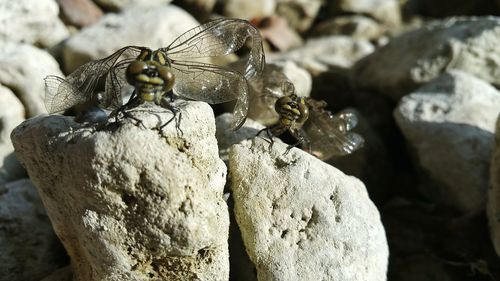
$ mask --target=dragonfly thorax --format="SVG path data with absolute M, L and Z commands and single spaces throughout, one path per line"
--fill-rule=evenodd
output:
M 153 52 L 147 48 L 139 55 L 137 59 L 131 62 L 127 68 L 126 73 L 126 78 L 128 83 L 134 86 L 137 96 L 145 101 L 154 101 L 158 103 L 162 96 L 173 88 L 175 77 L 170 68 L 167 60 L 165 56 L 162 52 L 156 51 Z
M 297 125 L 300 126 L 308 119 L 309 115 L 308 107 L 305 102 L 304 98 L 298 96 L 294 94 L 290 95 L 284 96 L 278 99 L 275 104 L 275 111 L 279 114 L 280 118 L 280 123 L 287 126 Z

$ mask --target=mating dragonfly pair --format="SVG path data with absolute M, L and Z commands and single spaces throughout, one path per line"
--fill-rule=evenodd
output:
M 233 113 L 233 129 L 241 128 L 246 119 L 249 107 L 249 85 L 259 84 L 265 65 L 265 58 L 259 31 L 245 20 L 223 18 L 212 21 L 189 30 L 177 38 L 167 47 L 154 50 L 145 47 L 129 46 L 120 49 L 106 58 L 86 63 L 78 68 L 64 79 L 56 76 L 49 76 L 45 79 L 46 89 L 45 105 L 49 113 L 60 113 L 76 107 L 96 106 L 111 111 L 110 115 L 117 118 L 121 114 L 128 117 L 127 110 L 146 102 L 151 102 L 171 110 L 174 114 L 170 121 L 162 125 L 160 129 L 171 121 L 176 120 L 176 128 L 179 128 L 180 117 L 176 119 L 177 110 L 171 102 L 174 95 L 191 100 L 198 100 L 213 104 L 237 100 Z M 312 146 L 322 147 L 319 144 L 329 140 L 321 140 L 321 135 L 330 136 L 332 132 L 338 137 L 332 145 L 347 153 L 354 151 L 343 147 L 358 147 L 352 144 L 345 144 L 352 121 L 347 125 L 340 126 L 338 121 L 346 120 L 344 115 L 326 121 L 320 114 L 320 119 L 323 123 L 316 123 L 316 128 L 308 132 L 314 138 L 318 137 L 317 143 L 311 142 Z M 203 59 L 228 55 L 241 49 L 248 40 L 251 44 L 248 58 L 239 67 L 229 68 L 203 62 Z M 297 121 L 293 115 L 288 123 L 281 122 L 279 131 L 274 125 L 267 134 L 278 135 L 288 129 L 293 133 L 305 123 L 303 118 Z M 290 115 L 289 107 L 295 103 L 283 103 L 278 99 L 277 108 L 279 114 L 286 116 Z M 128 85 L 132 86 L 134 90 L 128 102 L 123 105 L 122 90 Z M 314 103 L 309 102 L 303 106 L 316 110 L 324 110 L 321 106 L 317 108 Z M 289 95 L 293 101 L 297 98 L 291 90 L 284 94 Z M 300 134 L 300 140 L 307 138 Z M 296 113 L 293 109 L 291 115 Z

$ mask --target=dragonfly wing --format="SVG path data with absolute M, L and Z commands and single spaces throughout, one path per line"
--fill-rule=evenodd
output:
M 172 61 L 172 70 L 176 80 L 173 87 L 173 92 L 180 96 L 188 99 L 204 101 L 211 104 L 216 104 L 236 100 L 236 105 L 234 111 L 233 129 L 238 129 L 244 122 L 246 118 L 248 110 L 248 86 L 247 81 L 243 75 L 238 72 L 232 70 L 209 64 L 197 62 L 177 61 Z
M 322 108 L 314 108 L 314 104 L 310 109 L 310 115 L 308 120 L 304 126 L 304 129 L 310 140 L 312 151 L 320 158 L 325 160 L 334 156 L 340 156 L 349 154 L 360 148 L 364 144 L 364 139 L 358 134 L 350 131 L 355 125 L 357 121 L 357 118 L 354 112 L 348 110 L 342 111 L 334 115 L 330 112 Z
M 140 47 L 127 46 L 119 50 L 107 57 L 102 59 L 89 62 L 79 67 L 64 79 L 60 78 L 56 79 L 53 75 L 46 78 L 46 94 L 44 102 L 49 113 L 59 113 L 74 106 L 84 102 L 95 101 L 99 101 L 102 108 L 111 108 L 115 105 L 122 102 L 112 93 L 105 90 L 101 100 L 98 95 L 99 87 L 102 87 L 101 83 L 106 83 L 112 78 L 108 78 L 109 74 L 114 67 L 116 63 L 127 57 L 132 57 L 137 56 L 140 52 Z
M 249 38 L 251 39 L 251 50 L 246 62 L 239 71 L 249 80 L 262 74 L 265 62 L 262 40 L 259 31 L 247 21 L 239 19 L 233 19 L 221 18 L 207 23 L 187 31 L 172 42 L 168 47 L 161 49 L 167 53 L 168 57 L 174 60 L 181 60 L 220 56 L 228 55 L 240 49 Z

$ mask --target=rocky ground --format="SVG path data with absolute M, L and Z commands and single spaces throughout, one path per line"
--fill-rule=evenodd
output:
M 0 281 L 135 280 L 241 280 L 444 281 L 500 280 L 500 91 L 500 16 L 500 0 L 437 1 L 421 0 L 341 0 L 337 1 L 265 0 L 175 0 L 69 0 L 5 1 L 0 2 L 0 185 Z M 355 130 L 365 138 L 364 146 L 353 154 L 323 161 L 297 148 L 286 153 L 286 144 L 277 139 L 272 147 L 255 133 L 276 121 L 276 114 L 267 111 L 266 101 L 253 98 L 246 124 L 236 132 L 231 131 L 232 114 L 229 106 L 210 106 L 203 102 L 176 100 L 182 119 L 182 134 L 170 123 L 162 132 L 155 128 L 172 117 L 171 111 L 155 106 L 137 108 L 122 122 L 98 126 L 82 125 L 69 116 L 47 115 L 44 103 L 44 76 L 51 75 L 66 76 L 83 63 L 102 58 L 127 45 L 163 48 L 185 31 L 219 15 L 247 19 L 257 26 L 263 38 L 268 66 L 264 78 L 272 82 L 273 73 L 284 73 L 295 85 L 298 95 L 325 100 L 332 113 L 350 107 L 360 118 Z M 221 64 L 238 63 L 237 54 L 216 61 Z

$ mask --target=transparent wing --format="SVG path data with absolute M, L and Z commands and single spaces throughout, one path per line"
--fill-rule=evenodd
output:
M 248 86 L 247 81 L 243 75 L 238 72 L 232 70 L 209 64 L 197 62 L 190 62 L 176 61 L 172 63 L 172 71 L 176 78 L 173 88 L 174 93 L 180 96 L 188 99 L 204 101 L 211 104 L 221 103 L 236 100 L 234 111 L 233 129 L 237 129 L 242 126 L 246 118 L 248 110 Z
M 129 46 L 122 48 L 106 58 L 89 62 L 79 67 L 64 79 L 52 76 L 48 76 L 45 80 L 46 86 L 45 105 L 47 110 L 50 114 L 63 112 L 63 111 L 81 103 L 92 101 L 98 101 L 101 107 L 107 109 L 114 109 L 114 107 L 121 105 L 121 97 L 116 96 L 116 87 L 120 84 L 116 81 L 117 77 L 108 77 L 115 65 L 126 58 L 137 57 L 141 50 L 141 47 Z M 100 87 L 105 92 L 101 95 L 98 95 Z M 108 83 L 114 83 L 114 86 L 108 86 Z
M 247 40 L 251 38 L 251 49 L 246 62 L 241 69 L 236 69 L 241 73 L 249 80 L 262 74 L 265 62 L 262 40 L 259 31 L 247 21 L 239 19 L 233 19 L 221 18 L 207 23 L 189 30 L 173 41 L 167 48 L 160 49 L 166 52 L 169 58 L 173 60 L 191 60 L 197 58 L 220 56 L 231 54 L 240 49 Z
M 303 129 L 309 138 L 313 154 L 317 155 L 321 159 L 325 160 L 335 156 L 340 156 L 349 154 L 360 148 L 364 144 L 364 140 L 359 134 L 349 131 L 356 126 L 358 119 L 354 112 L 349 110 L 345 110 L 333 115 L 328 111 L 324 109 L 326 103 L 309 99 L 308 103 L 310 115 L 308 120 L 305 124 Z

